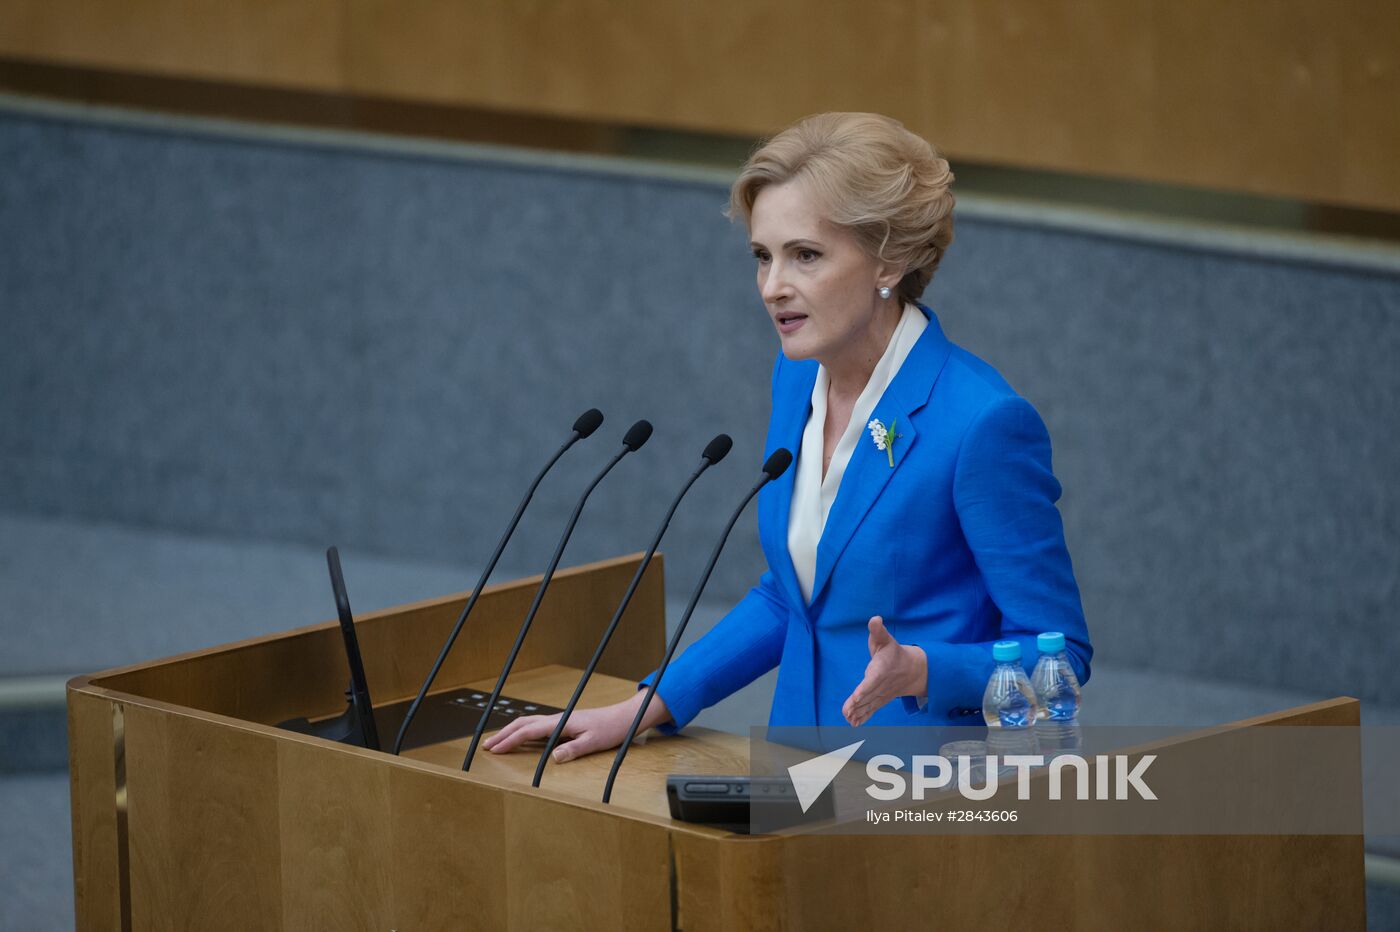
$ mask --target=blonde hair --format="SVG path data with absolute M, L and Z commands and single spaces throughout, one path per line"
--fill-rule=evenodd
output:
M 892 118 L 876 114 L 831 112 L 808 116 L 771 138 L 751 155 L 732 187 L 727 216 L 750 223 L 753 205 L 761 189 L 801 177 L 818 200 L 827 220 L 852 232 L 868 254 L 906 270 L 897 290 L 902 301 L 917 301 L 931 280 L 953 237 L 953 173 L 934 147 Z

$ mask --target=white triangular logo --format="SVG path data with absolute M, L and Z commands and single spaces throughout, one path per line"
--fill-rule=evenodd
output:
M 804 814 L 810 808 L 837 776 L 842 768 L 863 744 L 864 739 L 817 757 L 789 767 L 788 772 Z

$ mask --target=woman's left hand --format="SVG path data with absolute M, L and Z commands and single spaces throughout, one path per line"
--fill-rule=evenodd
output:
M 851 726 L 860 726 L 887 703 L 901 696 L 923 696 L 927 689 L 927 656 L 920 647 L 899 644 L 886 629 L 880 616 L 870 618 L 868 644 L 871 658 L 862 681 L 843 704 L 842 713 Z

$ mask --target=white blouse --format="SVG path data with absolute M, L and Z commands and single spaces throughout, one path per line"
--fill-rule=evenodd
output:
M 927 319 L 915 305 L 906 303 L 900 320 L 887 346 L 855 404 L 849 421 L 835 449 L 825 477 L 821 475 L 829 382 L 827 370 L 820 365 L 811 398 L 811 411 L 804 431 L 797 461 L 788 532 L 788 547 L 804 600 L 810 602 L 814 582 L 818 544 L 850 458 L 863 436 L 874 409 L 927 325 Z

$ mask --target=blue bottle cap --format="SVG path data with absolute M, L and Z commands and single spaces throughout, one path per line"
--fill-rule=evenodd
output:
M 1040 653 L 1056 653 L 1065 650 L 1065 638 L 1063 634 L 1059 632 L 1045 632 L 1037 635 L 1037 647 Z
M 993 659 L 997 662 L 1013 662 L 1021 659 L 1021 648 L 1019 642 L 1008 640 L 995 642 L 992 648 Z

